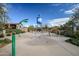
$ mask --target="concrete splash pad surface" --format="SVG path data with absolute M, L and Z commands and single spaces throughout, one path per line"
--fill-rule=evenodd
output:
M 66 37 L 60 36 L 59 35 L 55 35 L 53 34 L 52 36 L 48 36 L 48 33 L 26 33 L 22 34 L 20 35 L 22 36 L 16 35 L 16 55 L 19 56 L 72 56 L 79 55 L 79 47 L 73 45 L 65 42 L 63 41 L 69 38 Z M 0 49 L 0 55 L 10 56 L 11 54 L 11 44 L 8 45 Z

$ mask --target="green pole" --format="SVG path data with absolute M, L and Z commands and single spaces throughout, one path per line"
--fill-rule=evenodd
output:
M 15 35 L 16 34 L 12 33 L 12 56 L 15 56 L 16 54 L 15 43 Z

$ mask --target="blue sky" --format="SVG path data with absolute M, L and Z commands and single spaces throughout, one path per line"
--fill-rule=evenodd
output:
M 42 23 L 45 24 L 46 24 L 54 26 L 56 25 L 63 24 L 68 21 L 70 16 L 73 12 L 72 13 L 72 9 L 79 6 L 79 4 L 74 4 L 68 3 L 64 4 L 63 2 L 63 4 L 57 3 L 48 3 L 50 4 L 44 3 L 45 4 L 41 3 L 37 4 L 39 3 L 35 4 L 37 3 L 33 4 L 35 3 L 9 3 L 8 6 L 8 14 L 11 19 L 12 24 L 13 23 L 17 23 L 24 19 L 29 19 L 27 24 L 24 25 L 32 25 L 36 24 L 36 17 L 40 14 L 42 19 Z

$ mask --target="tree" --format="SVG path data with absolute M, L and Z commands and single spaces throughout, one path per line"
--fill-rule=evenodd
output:
M 74 33 L 77 29 L 77 26 L 79 26 L 79 8 L 75 8 L 73 11 L 73 13 L 70 18 L 71 19 L 73 24 L 72 25 Z
M 28 31 L 33 31 L 35 29 L 34 26 L 32 26 L 32 25 L 28 27 Z
M 6 35 L 5 32 L 5 24 L 8 20 L 9 18 L 7 14 L 7 11 L 6 4 L 0 4 L 0 29 L 3 30 L 4 37 Z
M 48 31 L 48 25 L 46 24 L 42 26 L 42 28 L 44 31 Z

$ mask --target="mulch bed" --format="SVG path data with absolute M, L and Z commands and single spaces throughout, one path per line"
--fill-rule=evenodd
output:
M 0 48 L 4 47 L 6 44 L 0 44 Z
M 4 47 L 5 46 L 10 43 L 11 43 L 11 40 L 10 39 L 6 39 L 2 40 L 0 38 L 0 48 Z

